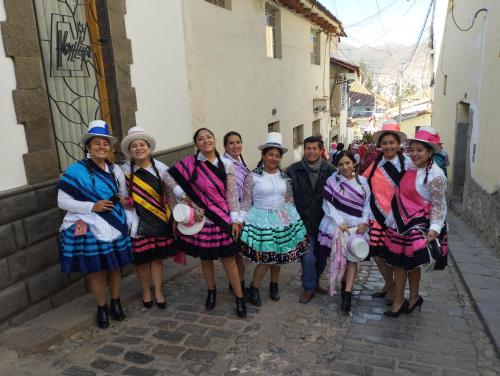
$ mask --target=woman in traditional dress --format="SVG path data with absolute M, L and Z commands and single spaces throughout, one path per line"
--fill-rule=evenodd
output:
M 175 255 L 175 251 L 170 204 L 168 205 L 162 182 L 162 176 L 169 169 L 166 165 L 152 158 L 152 154 L 156 146 L 155 139 L 139 127 L 133 127 L 129 131 L 127 136 L 121 142 L 121 151 L 129 160 L 121 166 L 127 180 L 129 203 L 127 214 L 134 255 L 134 262 L 137 274 L 143 290 L 142 295 L 143 307 L 152 308 L 154 299 L 158 308 L 166 309 L 166 302 L 162 292 L 163 273 L 164 267 L 163 259 Z M 154 288 L 152 297 L 150 285 L 152 280 Z
M 385 222 L 388 226 L 385 241 L 386 248 L 383 255 L 386 262 L 393 267 L 395 278 L 395 290 L 394 301 L 391 309 L 385 312 L 387 316 L 396 317 L 403 313 L 411 313 L 417 306 L 420 310 L 424 300 L 419 294 L 419 285 L 421 274 L 421 267 L 431 261 L 427 245 L 438 238 L 445 261 L 448 252 L 446 226 L 447 203 L 445 198 L 447 182 L 444 173 L 433 161 L 432 155 L 439 150 L 439 135 L 435 129 L 429 126 L 424 126 L 417 131 L 415 137 L 408 140 L 409 144 L 408 151 L 413 164 L 403 175 L 392 201 L 392 212 Z M 410 289 L 409 301 L 404 299 L 404 290 L 408 278 Z M 439 267 L 444 268 L 446 261 Z
M 282 144 L 282 137 L 280 133 L 270 132 L 267 136 L 265 144 L 258 146 L 262 153 L 262 163 L 246 177 L 244 184 L 244 196 L 241 206 L 241 217 L 244 224 L 241 234 L 242 247 L 241 251 L 244 256 L 258 264 L 255 269 L 253 279 L 248 292 L 249 302 L 257 306 L 262 304 L 259 292 L 261 281 L 272 263 L 279 265 L 296 261 L 306 252 L 308 243 L 306 229 L 294 205 L 291 181 L 287 175 L 281 171 L 279 166 L 282 156 L 287 150 Z
M 385 248 L 384 242 L 385 232 L 385 220 L 391 211 L 391 202 L 402 175 L 411 161 L 400 152 L 399 148 L 406 138 L 406 135 L 400 131 L 400 125 L 391 120 L 383 124 L 382 129 L 374 134 L 372 140 L 382 152 L 378 156 L 374 162 L 364 171 L 363 176 L 367 178 L 371 193 L 370 200 L 371 213 L 369 226 L 370 248 L 370 256 L 373 257 L 384 279 L 385 284 L 381 291 L 374 292 L 371 297 L 380 298 L 385 298 L 388 305 L 392 304 L 394 285 L 394 278 L 392 268 L 386 264 L 382 256 Z
M 368 229 L 368 223 L 370 212 L 370 190 L 366 179 L 355 172 L 356 159 L 350 151 L 340 151 L 337 171 L 327 179 L 323 193 L 323 209 L 325 214 L 320 224 L 318 240 L 323 252 L 328 253 L 332 248 L 333 243 L 341 236 L 351 228 L 356 228 L 357 235 L 364 235 Z M 341 296 L 342 300 L 341 309 L 348 313 L 351 308 L 351 293 L 357 273 L 357 262 L 346 260 L 346 255 L 338 250 L 330 255 L 330 261 L 331 265 L 341 265 L 343 268 L 333 268 L 337 274 L 331 277 L 331 284 L 335 283 L 337 279 L 341 279 Z M 336 285 L 331 286 L 332 294 Z M 345 276 L 343 272 L 345 266 Z
M 239 251 L 236 241 L 240 231 L 238 198 L 236 178 L 232 163 L 221 158 L 215 147 L 216 141 L 213 133 L 205 128 L 200 128 L 195 132 L 193 139 L 197 151 L 195 155 L 190 155 L 171 167 L 165 175 L 164 181 L 175 194 L 179 200 L 184 201 L 195 208 L 198 214 L 196 219 L 205 221 L 200 232 L 188 236 L 179 231 L 177 233 L 177 248 L 191 256 L 200 258 L 204 277 L 206 282 L 208 291 L 205 306 L 207 310 L 212 310 L 216 304 L 216 292 L 213 261 L 220 258 L 236 297 L 236 312 L 239 317 L 246 317 L 246 305 L 240 283 L 238 268 L 234 257 Z
M 88 157 L 70 166 L 64 173 L 58 185 L 58 207 L 67 211 L 60 230 L 60 258 L 61 268 L 64 273 L 88 273 L 91 291 L 97 304 L 97 323 L 100 328 L 109 327 L 108 308 L 106 301 L 106 286 L 109 286 L 111 301 L 110 308 L 113 319 L 121 322 L 125 317 L 120 300 L 120 268 L 130 263 L 133 257 L 124 208 L 120 199 L 127 196 L 125 178 L 120 168 L 108 160 L 111 146 L 118 141 L 110 135 L 108 126 L 102 119 L 90 122 L 88 130 L 81 138 L 81 143 L 85 145 Z

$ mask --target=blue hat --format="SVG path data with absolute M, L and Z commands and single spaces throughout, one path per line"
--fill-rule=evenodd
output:
M 89 123 L 88 127 L 88 131 L 82 135 L 80 141 L 82 144 L 86 144 L 91 138 L 96 137 L 101 137 L 105 138 L 109 140 L 110 144 L 115 144 L 118 140 L 110 134 L 110 130 L 109 126 L 105 121 L 101 120 L 94 120 Z

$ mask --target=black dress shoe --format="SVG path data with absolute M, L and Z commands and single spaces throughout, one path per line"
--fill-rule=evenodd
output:
M 123 321 L 125 318 L 125 314 L 121 305 L 120 298 L 116 299 L 111 299 L 110 308 L 111 314 L 114 320 L 117 321 Z
M 104 329 L 109 327 L 108 307 L 106 304 L 103 306 L 98 306 L 97 309 L 96 321 L 99 328 Z
M 252 304 L 259 307 L 263 304 L 262 303 L 259 292 L 259 289 L 254 287 L 251 284 L 250 287 L 248 290 L 248 301 Z
M 215 288 L 212 290 L 207 290 L 207 297 L 205 302 L 205 306 L 207 310 L 212 310 L 215 308 L 216 304 L 216 290 Z
M 236 297 L 236 312 L 237 316 L 241 318 L 245 318 L 247 315 L 247 311 L 245 298 L 240 298 Z
M 349 291 L 344 291 L 344 296 L 341 307 L 341 310 L 347 313 L 348 312 L 351 310 L 351 303 L 352 293 Z
M 407 300 L 404 300 L 398 311 L 394 312 L 390 310 L 384 312 L 384 315 L 389 317 L 396 318 L 400 316 L 404 311 L 405 313 L 407 309 L 409 304 Z
M 278 283 L 271 282 L 269 287 L 269 291 L 271 300 L 275 301 L 279 301 L 280 300 L 280 296 L 279 292 Z
M 418 306 L 419 313 L 421 311 L 421 307 L 424 301 L 424 300 L 420 295 L 418 299 L 412 307 L 408 306 L 408 307 L 405 312 L 405 313 L 409 314 L 409 313 L 413 312 L 414 309 Z

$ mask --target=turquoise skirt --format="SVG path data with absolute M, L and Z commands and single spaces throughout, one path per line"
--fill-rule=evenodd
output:
M 307 251 L 308 242 L 306 229 L 294 205 L 286 203 L 280 209 L 260 209 L 252 206 L 245 218 L 245 223 L 241 233 L 241 254 L 247 258 L 255 262 L 269 264 L 283 264 L 298 261 L 303 254 Z

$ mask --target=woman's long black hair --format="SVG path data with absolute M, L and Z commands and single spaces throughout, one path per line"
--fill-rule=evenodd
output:
M 229 131 L 231 132 L 226 133 L 223 138 L 223 143 L 224 147 L 226 147 L 229 141 L 229 137 L 234 136 L 235 136 L 239 137 L 241 144 L 242 142 L 242 138 L 240 134 L 238 132 L 234 131 Z M 242 153 L 240 156 L 241 161 L 246 168 L 247 166 L 246 162 L 245 162 Z
M 217 159 L 217 167 L 223 177 L 224 185 L 226 184 L 227 176 L 224 164 L 216 148 L 214 149 Z M 201 151 L 197 150 L 195 156 L 195 167 L 192 174 L 190 179 L 190 183 L 194 184 L 198 176 L 198 168 L 200 163 L 198 157 L 200 152 Z M 196 140 L 198 136 L 201 131 L 206 131 L 212 135 L 215 139 L 215 136 L 213 132 L 207 128 L 200 128 L 193 134 L 193 141 L 196 145 Z

